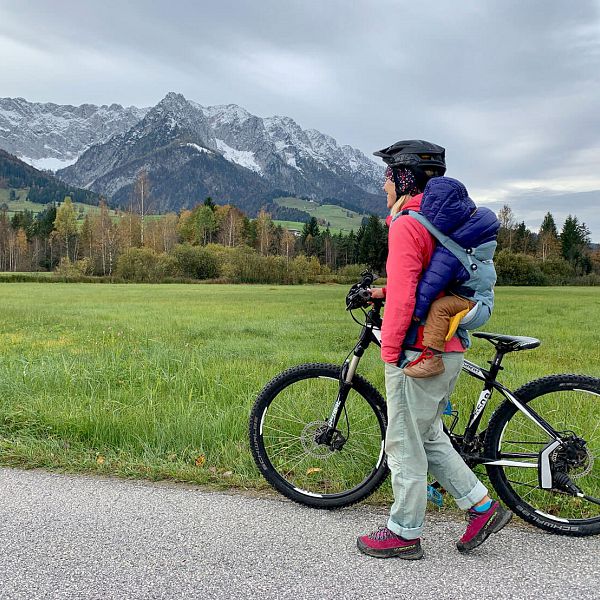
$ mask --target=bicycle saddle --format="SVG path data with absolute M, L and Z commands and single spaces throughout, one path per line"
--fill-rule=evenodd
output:
M 482 332 L 474 332 L 471 334 L 475 337 L 485 339 L 494 345 L 499 352 L 508 352 L 532 349 L 538 347 L 541 342 L 537 338 L 522 336 L 513 336 L 502 334 Z

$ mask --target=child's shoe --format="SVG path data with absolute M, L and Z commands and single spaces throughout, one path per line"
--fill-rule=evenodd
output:
M 443 360 L 441 355 L 438 351 L 434 351 L 427 347 L 416 359 L 408 364 L 403 370 L 404 374 L 410 377 L 417 378 L 426 378 L 442 374 L 445 370 Z

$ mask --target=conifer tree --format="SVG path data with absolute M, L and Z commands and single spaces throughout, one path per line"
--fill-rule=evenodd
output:
M 320 230 L 317 219 L 315 217 L 311 217 L 304 225 L 301 235 L 301 241 L 305 254 L 308 256 L 318 255 L 320 248 Z
M 568 215 L 563 226 L 560 237 L 562 257 L 572 264 L 579 273 L 589 272 L 591 269 L 591 262 L 589 256 L 589 231 L 584 223 L 579 223 L 577 217 Z
M 359 262 L 365 263 L 372 269 L 377 272 L 381 272 L 384 267 L 387 250 L 387 241 L 385 227 L 378 216 L 373 215 L 369 217 L 359 244 Z

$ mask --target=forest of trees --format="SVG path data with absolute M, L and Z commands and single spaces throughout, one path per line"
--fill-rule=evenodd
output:
M 252 220 L 234 206 L 216 204 L 209 198 L 192 209 L 163 215 L 145 215 L 143 203 L 129 211 L 111 211 L 104 201 L 97 210 L 82 213 L 67 196 L 61 204 L 50 203 L 38 215 L 28 211 L 17 212 L 9 219 L 6 205 L 0 207 L 0 271 L 55 271 L 59 277 L 74 279 L 99 276 L 116 280 L 163 281 L 182 279 L 215 279 L 238 282 L 299 283 L 308 281 L 335 280 L 334 274 L 355 274 L 365 265 L 384 275 L 387 246 L 387 227 L 376 214 L 365 219 L 359 229 L 348 234 L 335 234 L 313 217 L 304 223 L 301 233 L 297 235 L 275 224 L 269 212 L 263 210 Z M 600 284 L 600 251 L 591 247 L 588 228 L 574 216 L 568 216 L 560 232 L 551 213 L 546 215 L 538 232 L 533 232 L 516 219 L 510 207 L 504 206 L 498 215 L 501 224 L 495 261 L 499 284 L 528 285 L 571 284 Z
M 7 206 L 0 206 L 0 271 L 21 272 L 47 270 L 66 276 L 101 276 L 144 281 L 155 281 L 178 277 L 195 279 L 220 278 L 235 281 L 269 280 L 293 282 L 311 280 L 317 275 L 327 275 L 351 264 L 369 264 L 379 270 L 383 269 L 387 241 L 385 227 L 378 217 L 372 216 L 358 230 L 347 235 L 332 234 L 328 227 L 322 228 L 314 217 L 308 220 L 299 236 L 275 224 L 269 213 L 262 209 L 256 219 L 250 219 L 236 207 L 230 205 L 218 206 L 209 198 L 192 209 L 164 215 L 146 215 L 142 204 L 132 211 L 111 211 L 105 202 L 100 202 L 99 210 L 80 213 L 69 196 L 60 205 L 50 204 L 38 215 L 26 210 L 8 217 Z

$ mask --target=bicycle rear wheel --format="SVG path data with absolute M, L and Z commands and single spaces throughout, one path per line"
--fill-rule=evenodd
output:
M 507 459 L 523 463 L 530 463 L 531 467 L 507 466 L 486 466 L 491 483 L 505 503 L 522 518 L 536 526 L 555 533 L 573 536 L 584 536 L 600 533 L 600 505 L 557 489 L 542 489 L 539 484 L 538 454 L 551 442 L 549 436 L 514 405 L 507 401 L 500 406 L 490 421 L 486 438 L 486 455 L 495 459 Z M 566 472 L 570 479 L 588 496 L 600 499 L 600 379 L 576 375 L 554 375 L 530 382 L 515 392 L 517 398 L 528 405 L 557 431 L 566 442 L 565 447 L 558 447 L 550 456 L 552 472 Z
M 378 391 L 362 377 L 355 375 L 338 427 L 343 443 L 334 449 L 317 441 L 319 434 L 326 425 L 337 396 L 341 366 L 315 363 L 297 366 L 282 373 L 268 383 L 257 398 L 250 415 L 250 446 L 255 461 L 265 479 L 282 494 L 299 503 L 318 508 L 336 508 L 350 505 L 364 499 L 379 487 L 387 475 L 384 447 L 385 432 L 387 423 L 385 403 Z

